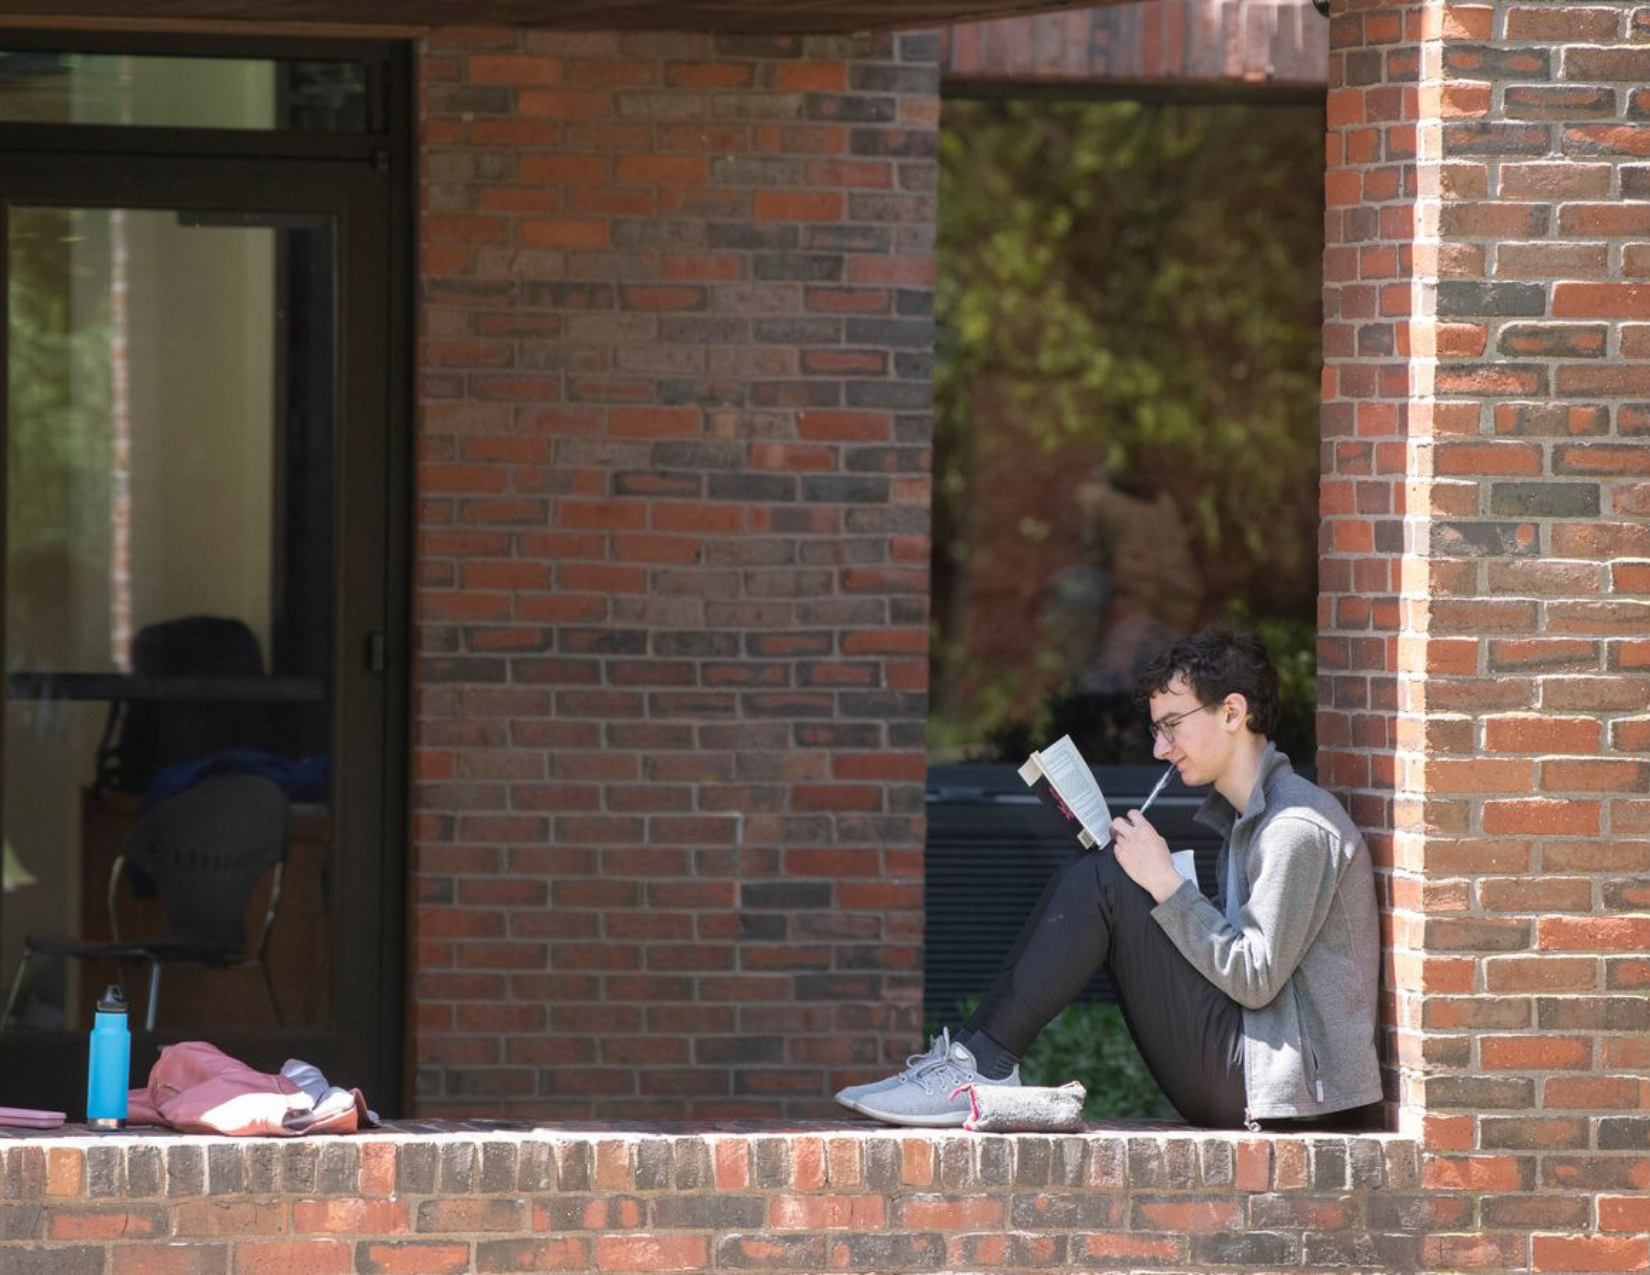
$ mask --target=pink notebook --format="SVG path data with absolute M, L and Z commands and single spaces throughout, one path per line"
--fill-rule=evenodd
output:
M 0 1107 L 0 1126 L 7 1126 L 31 1128 L 54 1128 L 62 1125 L 65 1121 L 65 1113 L 35 1109 Z

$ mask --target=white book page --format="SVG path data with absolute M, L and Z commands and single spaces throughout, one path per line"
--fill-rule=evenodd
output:
M 1111 818 L 1104 796 L 1090 768 L 1068 735 L 1036 754 L 1040 765 L 1052 786 L 1081 825 L 1098 843 L 1107 840 Z

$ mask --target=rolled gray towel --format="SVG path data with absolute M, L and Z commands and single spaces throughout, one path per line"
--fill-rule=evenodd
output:
M 1075 1132 L 1084 1129 L 1082 1110 L 1087 1089 L 1074 1079 L 1059 1087 L 1003 1085 L 981 1082 L 960 1086 L 952 1093 L 968 1092 L 972 1110 L 963 1127 L 968 1130 L 984 1132 Z

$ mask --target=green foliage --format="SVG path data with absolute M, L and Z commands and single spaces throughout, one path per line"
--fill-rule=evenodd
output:
M 1056 1086 L 1076 1078 L 1088 1088 L 1083 1114 L 1089 1119 L 1118 1118 L 1177 1118 L 1174 1111 L 1152 1077 L 1131 1038 L 1118 1007 L 1110 1004 L 1073 1004 L 1047 1025 L 1022 1062 L 1022 1079 L 1029 1084 Z
M 976 406 L 984 419 L 1012 418 L 1018 431 L 1049 453 L 1075 444 L 1110 480 L 1176 496 L 1217 613 L 1234 597 L 1260 616 L 1315 622 L 1321 326 L 1322 118 L 1317 108 L 1112 102 L 952 101 L 942 133 L 938 235 L 935 488 L 936 702 L 934 747 L 965 750 L 999 730 L 1042 737 L 1060 710 L 1037 696 L 1017 695 L 1009 672 L 968 668 L 948 624 L 950 591 L 967 588 L 970 489 L 1002 462 L 975 433 Z M 969 688 L 961 699 L 947 697 L 949 685 Z
M 83 241 L 71 213 L 58 209 L 14 210 L 10 232 L 7 352 L 8 365 L 6 553 L 16 580 L 38 579 L 65 568 L 72 542 L 80 564 L 97 571 L 106 548 L 108 516 L 109 419 L 112 387 L 110 378 L 112 319 L 102 263 L 87 263 L 73 249 Z M 24 614 L 26 589 L 13 589 L 8 601 L 12 639 L 30 631 L 30 617 Z
M 1251 626 L 1257 631 L 1279 675 L 1281 706 L 1280 721 L 1273 740 L 1297 767 L 1314 766 L 1316 761 L 1316 724 L 1317 689 L 1315 651 L 1317 632 L 1315 624 L 1286 617 L 1257 616 L 1252 607 L 1235 602 L 1227 609 L 1230 617 Z
M 1208 480 L 1194 507 L 1194 524 L 1207 547 L 1274 553 L 1293 566 L 1315 556 L 1315 542 L 1279 538 L 1272 524 L 1303 450 L 1316 457 L 1321 327 L 1320 264 L 1301 247 L 1321 242 L 1318 198 L 1299 199 L 1299 182 L 1321 182 L 1321 122 L 1314 113 L 1238 106 L 1157 106 L 1138 103 L 959 102 L 951 104 L 942 140 L 937 315 L 946 336 L 935 378 L 941 433 L 951 443 L 968 430 L 971 389 L 986 375 L 1012 388 L 1046 447 L 1073 437 L 1100 437 L 1112 472 L 1120 472 L 1154 448 Z M 945 484 L 955 489 L 960 475 L 948 468 Z M 947 447 L 948 457 L 966 456 L 966 447 Z
M 1079 1003 L 1068 1006 L 1046 1026 L 1021 1062 L 1021 1077 L 1026 1084 L 1058 1086 L 1076 1078 L 1087 1087 L 1084 1116 L 1091 1120 L 1111 1118 L 1177 1118 L 1174 1111 L 1152 1077 L 1135 1046 L 1117 1005 L 1100 1003 Z M 975 1000 L 959 1007 L 957 1022 L 965 1021 L 979 1002 Z M 939 1031 L 938 1023 L 930 1026 L 930 1035 Z

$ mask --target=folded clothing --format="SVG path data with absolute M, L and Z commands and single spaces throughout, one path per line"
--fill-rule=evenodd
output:
M 995 1085 L 983 1082 L 960 1086 L 953 1093 L 967 1092 L 972 1112 L 962 1126 L 967 1130 L 983 1132 L 1078 1132 L 1084 1128 L 1082 1111 L 1087 1089 L 1079 1082 L 1074 1080 L 1057 1087 Z
M 0 1126 L 43 1129 L 61 1127 L 65 1122 L 66 1116 L 63 1112 L 24 1108 L 0 1107 Z

